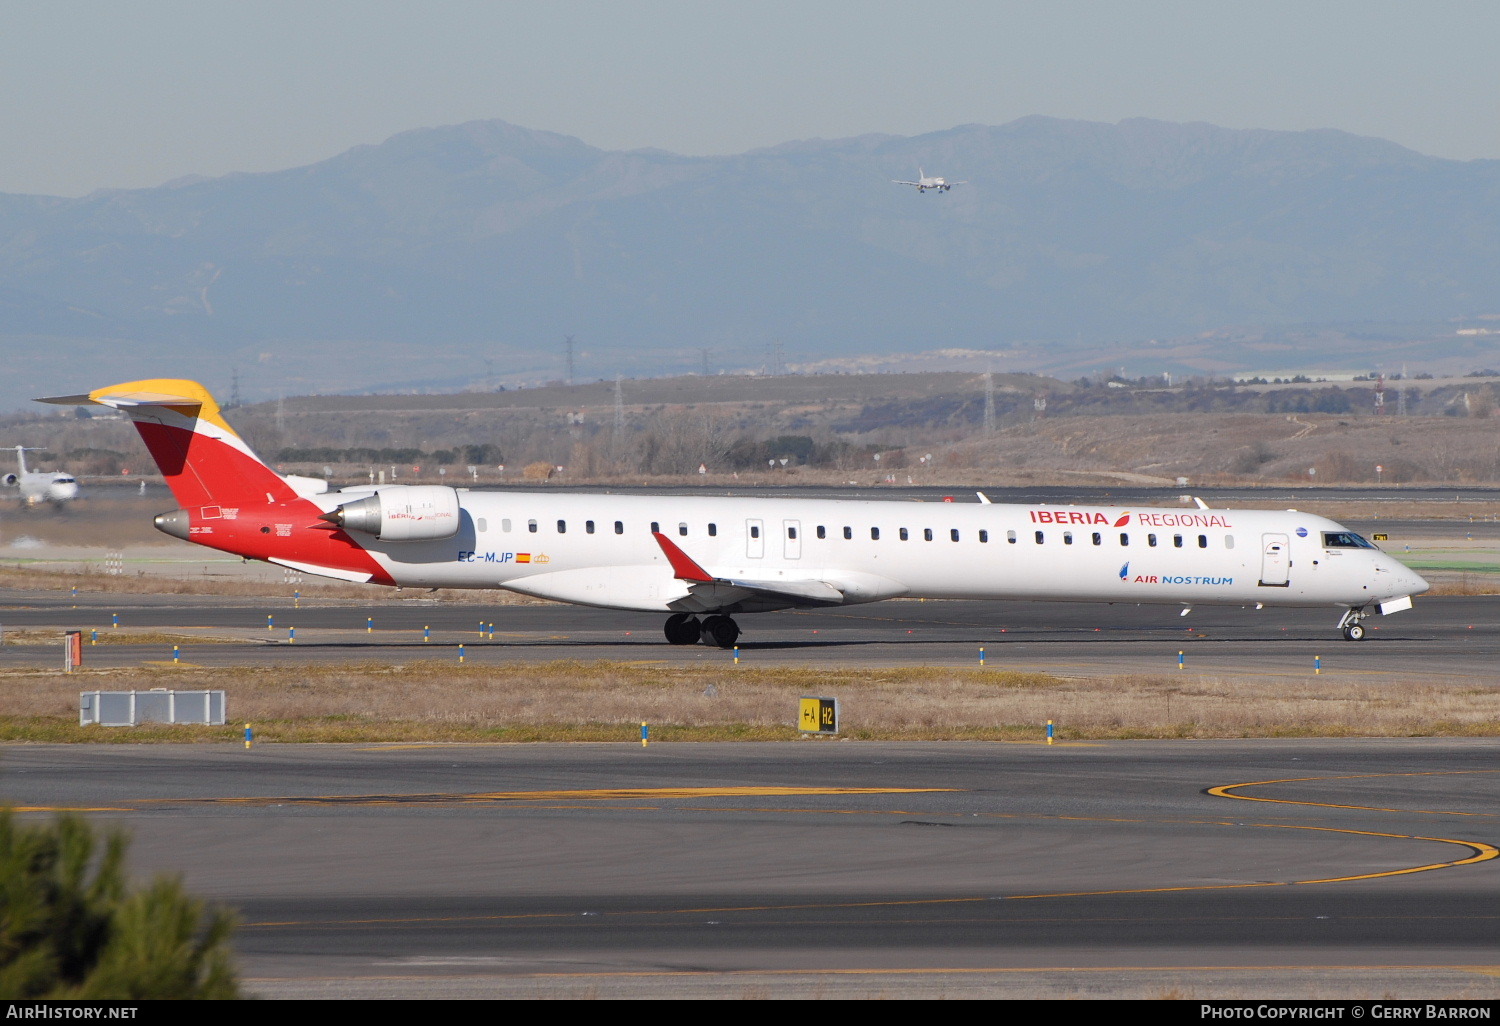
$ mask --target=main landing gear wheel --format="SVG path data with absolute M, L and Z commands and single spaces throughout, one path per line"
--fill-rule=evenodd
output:
M 733 648 L 740 634 L 740 629 L 732 618 L 722 615 L 713 615 L 703 619 L 700 630 L 703 643 L 725 649 Z
M 695 644 L 700 640 L 701 626 L 696 616 L 684 613 L 678 613 L 669 617 L 664 626 L 664 633 L 667 641 L 674 645 L 686 645 Z
M 1365 636 L 1365 628 L 1360 624 L 1356 622 L 1346 625 L 1343 629 L 1343 634 L 1346 640 L 1353 641 L 1357 641 L 1362 640 Z

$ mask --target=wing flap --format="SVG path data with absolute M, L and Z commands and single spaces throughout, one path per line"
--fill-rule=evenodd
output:
M 811 579 L 764 581 L 737 579 L 717 579 L 711 582 L 689 584 L 689 590 L 697 595 L 701 589 L 724 587 L 735 589 L 760 597 L 782 598 L 793 600 L 798 604 L 839 605 L 844 603 L 846 597 L 839 589 L 825 582 Z

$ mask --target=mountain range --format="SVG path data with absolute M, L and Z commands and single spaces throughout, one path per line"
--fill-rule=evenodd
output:
M 1217 373 L 1412 359 L 1489 363 L 1500 322 L 1500 160 L 1448 161 L 1339 131 L 1278 132 L 1135 119 L 1113 124 L 1030 117 L 999 126 L 966 125 L 930 134 L 799 141 L 731 156 L 687 157 L 656 150 L 606 151 L 566 136 L 495 121 L 413 130 L 306 167 L 95 193 L 79 199 L 0 194 L 0 357 L 13 371 L 0 403 L 106 383 L 97 376 L 196 375 L 224 390 L 233 371 L 252 396 L 367 389 L 480 388 L 548 378 L 863 366 L 900 355 L 946 353 L 1002 370 Z M 921 169 L 967 183 L 926 195 L 892 183 Z

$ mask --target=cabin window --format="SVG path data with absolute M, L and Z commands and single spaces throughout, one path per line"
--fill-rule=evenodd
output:
M 978 539 L 980 543 L 987 543 L 989 539 L 988 536 L 988 532 L 985 528 L 978 531 Z
M 478 518 L 476 524 L 477 530 L 481 533 L 487 533 L 487 518 Z
M 870 536 L 872 540 L 879 540 L 880 534 L 880 530 L 877 526 L 870 529 Z
M 709 537 L 716 537 L 717 533 L 717 528 L 715 523 L 709 523 L 707 526 L 707 532 Z
M 1208 540 L 1206 535 L 1199 534 L 1198 539 L 1198 548 L 1208 548 Z
M 557 521 L 557 531 L 560 535 L 566 532 L 566 522 L 561 519 Z
M 929 529 L 924 529 L 924 540 L 929 541 L 933 541 L 933 534 L 932 529 L 928 528 Z
M 1173 536 L 1173 542 L 1175 548 L 1183 548 L 1183 536 L 1179 534 Z
M 826 527 L 820 524 L 816 529 L 816 537 L 821 540 L 827 538 Z
M 1068 545 L 1073 545 L 1073 535 L 1071 531 L 1064 531 L 1062 536 L 1063 544 Z
M 512 525 L 510 518 L 503 518 L 501 521 L 501 528 L 503 532 L 511 533 Z
M 960 542 L 960 533 L 958 529 L 950 529 L 950 540 L 954 542 Z
M 1035 544 L 1044 544 L 1044 532 L 1039 530 L 1034 533 Z
M 750 538 L 755 539 L 760 538 L 760 527 L 757 523 L 750 526 Z
M 1007 542 L 1010 544 L 1017 544 L 1017 533 L 1013 530 L 1009 530 L 1007 533 Z
M 1234 537 L 1231 535 L 1226 535 L 1224 540 L 1226 549 L 1234 549 Z
M 618 520 L 614 522 L 614 533 L 620 535 L 624 533 L 624 527 L 623 522 Z
M 659 522 L 650 522 L 650 532 L 654 535 L 660 532 L 660 527 Z
M 1098 546 L 1102 545 L 1102 534 L 1098 532 L 1093 532 L 1091 538 L 1092 543 L 1094 546 Z
M 1122 532 L 1119 537 L 1121 546 L 1124 547 L 1129 545 L 1129 537 L 1128 533 Z
M 586 533 L 591 534 L 595 533 L 595 522 L 591 520 L 587 520 L 585 523 L 585 527 Z
M 899 529 L 899 538 L 903 541 L 909 540 L 909 534 L 908 529 L 903 527 Z
M 1157 537 L 1153 532 L 1147 535 L 1147 542 L 1149 547 L 1156 547 L 1158 543 Z
M 798 529 L 794 526 L 787 526 L 787 538 L 794 541 L 798 536 Z
M 680 536 L 685 537 L 688 535 L 688 525 L 684 522 L 680 522 L 678 526 L 678 531 Z
M 528 531 L 535 534 L 538 530 L 538 522 L 534 519 L 528 520 Z
M 846 525 L 843 529 L 843 538 L 847 540 L 852 539 L 852 528 Z

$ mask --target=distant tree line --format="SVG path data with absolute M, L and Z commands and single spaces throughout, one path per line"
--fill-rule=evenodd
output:
M 390 448 L 285 447 L 277 451 L 276 458 L 279 462 L 296 463 L 352 464 L 417 464 L 448 465 L 463 464 L 477 466 L 504 463 L 504 455 L 498 446 L 488 443 L 479 443 L 449 449 L 425 450 L 416 447 Z

